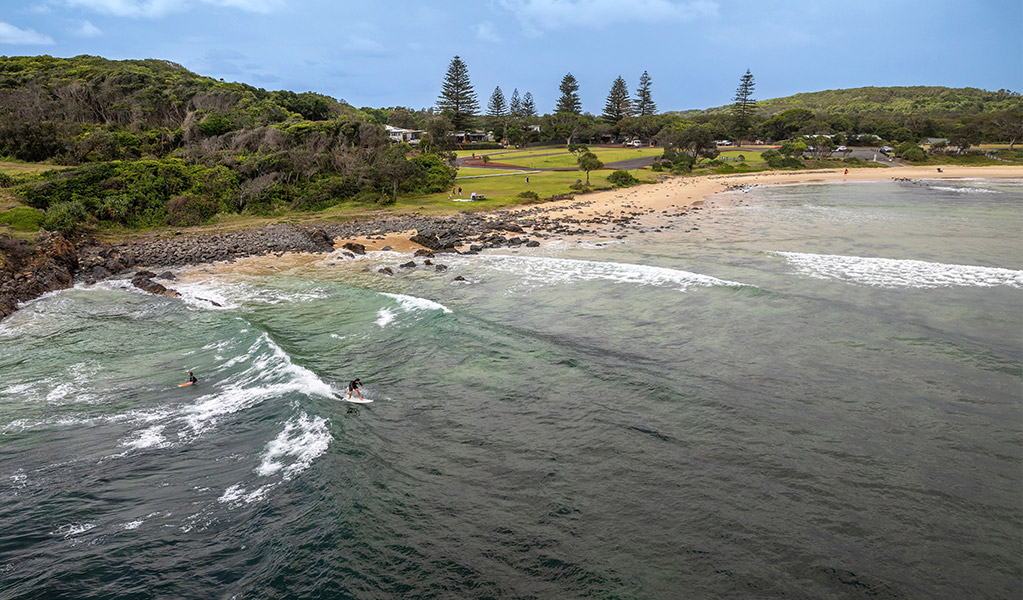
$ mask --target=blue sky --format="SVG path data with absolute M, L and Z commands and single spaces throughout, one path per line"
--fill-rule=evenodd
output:
M 359 106 L 434 106 L 446 68 L 454 55 L 462 56 L 483 107 L 497 85 L 510 97 L 513 88 L 532 92 L 541 113 L 553 110 L 562 76 L 570 71 L 579 82 L 584 109 L 599 115 L 613 80 L 621 74 L 633 92 L 644 69 L 651 74 L 654 99 L 660 111 L 713 107 L 729 103 L 747 67 L 755 75 L 757 100 L 804 92 L 864 86 L 930 85 L 1023 91 L 1023 3 L 1019 0 L 858 0 L 849 3 L 826 0 L 751 1 L 741 0 L 390 0 L 380 3 L 313 0 L 0 0 L 0 55 L 98 55 L 114 59 L 157 58 L 174 61 L 198 73 L 266 88 L 321 92 Z

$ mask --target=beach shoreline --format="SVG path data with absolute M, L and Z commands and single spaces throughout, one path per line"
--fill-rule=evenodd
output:
M 419 250 L 473 254 L 486 250 L 509 249 L 584 239 L 626 239 L 631 234 L 666 227 L 677 227 L 706 207 L 715 195 L 764 185 L 831 184 L 893 180 L 927 180 L 948 181 L 983 178 L 1023 178 L 1023 165 L 974 167 L 943 166 L 941 172 L 931 167 L 894 167 L 878 169 L 779 171 L 669 178 L 657 183 L 579 195 L 567 199 L 478 213 L 461 212 L 442 216 L 404 215 L 358 220 L 346 223 L 320 222 L 269 225 L 238 231 L 188 234 L 177 231 L 111 244 L 85 240 L 72 245 L 56 234 L 44 236 L 27 263 L 5 270 L 0 285 L 0 320 L 15 311 L 19 305 L 43 294 L 79 283 L 89 284 L 141 270 L 155 270 L 205 268 L 217 273 L 272 271 L 273 258 L 299 262 L 334 253 L 342 259 L 367 251 L 387 250 L 410 255 Z
M 896 167 L 864 169 L 839 169 L 755 172 L 691 177 L 670 177 L 661 182 L 579 195 L 567 199 L 494 211 L 488 214 L 520 216 L 543 214 L 552 219 L 567 218 L 577 222 L 591 222 L 598 218 L 605 223 L 587 223 L 591 225 L 609 225 L 622 219 L 674 210 L 681 211 L 706 205 L 713 196 L 725 192 L 765 185 L 829 184 L 913 179 L 953 180 L 979 178 L 1023 178 L 1023 166 L 1007 165 L 1003 166 L 942 166 L 940 172 L 934 167 Z M 411 253 L 425 247 L 409 240 L 418 230 L 410 229 L 379 235 L 365 235 L 336 240 L 338 247 L 345 243 L 359 243 L 369 250 L 380 250 L 387 248 L 396 252 Z M 579 237 L 568 235 L 565 239 Z M 612 227 L 604 227 L 605 233 Z

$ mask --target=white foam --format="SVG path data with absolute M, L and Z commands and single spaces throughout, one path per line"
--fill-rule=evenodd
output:
M 218 502 L 236 506 L 242 504 L 248 504 L 260 501 L 265 500 L 267 493 L 277 485 L 276 483 L 262 486 L 251 492 L 250 492 L 240 484 L 233 485 L 226 489 L 224 493 L 218 498 Z
M 214 281 L 203 281 L 177 284 L 173 286 L 187 304 L 196 308 L 218 310 L 236 309 L 244 304 L 259 303 L 273 305 L 285 303 L 296 303 L 307 302 L 328 297 L 328 292 L 324 289 L 300 291 L 287 291 L 260 286 L 220 280 Z M 221 306 L 215 306 L 212 302 L 215 302 Z
M 378 319 L 376 320 L 376 324 L 381 327 L 387 326 L 395 317 L 395 313 L 386 307 L 379 309 L 378 314 Z
M 293 363 L 288 355 L 264 333 L 253 344 L 246 356 L 255 358 L 251 367 L 223 388 L 213 393 L 202 396 L 196 403 L 185 408 L 181 418 L 197 436 L 216 424 L 219 417 L 246 409 L 270 398 L 293 392 L 333 397 L 330 386 L 306 368 Z M 268 376 L 279 377 L 281 373 L 292 376 L 283 382 L 260 384 L 261 380 Z M 265 347 L 271 351 L 258 354 Z
M 327 428 L 326 420 L 320 417 L 310 418 L 304 411 L 299 417 L 289 419 L 285 424 L 284 430 L 273 440 L 266 445 L 260 465 L 255 469 L 258 475 L 265 477 L 281 472 L 283 480 L 287 480 L 308 468 L 312 461 L 325 452 L 332 438 Z
M 120 446 L 128 448 L 130 450 L 139 450 L 149 448 L 162 448 L 172 445 L 163 437 L 163 431 L 166 425 L 155 425 L 146 429 L 137 432 L 120 442 Z
M 92 529 L 96 527 L 96 524 L 86 523 L 74 523 L 66 525 L 60 526 L 57 530 L 51 533 L 51 535 L 62 535 L 63 539 L 68 539 Z
M 440 310 L 445 313 L 451 313 L 452 311 L 446 307 L 434 301 L 418 297 L 400 294 L 383 293 L 382 295 L 389 297 L 397 301 L 402 308 L 407 311 L 432 310 Z
M 932 190 L 959 193 L 970 193 L 993 194 L 1001 194 L 1002 192 L 985 188 L 971 187 L 962 187 L 942 186 L 932 185 L 927 187 Z
M 496 255 L 480 256 L 484 266 L 500 271 L 512 273 L 520 277 L 522 281 L 540 285 L 572 283 L 582 281 L 601 280 L 645 286 L 671 286 L 682 292 L 694 286 L 743 286 L 747 284 L 724 280 L 701 274 L 661 267 L 624 263 L 602 262 L 557 258 Z
M 136 529 L 141 526 L 145 521 L 141 519 L 140 519 L 126 523 L 121 524 L 120 527 L 123 530 L 132 530 Z
M 900 287 L 927 288 L 961 286 L 974 287 L 1008 286 L 1023 289 L 1023 271 L 989 267 L 938 263 L 910 260 L 785 252 L 774 252 L 782 256 L 802 274 L 819 279 L 830 279 L 881 287 Z

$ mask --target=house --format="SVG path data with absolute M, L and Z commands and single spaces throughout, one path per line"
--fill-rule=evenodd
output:
M 454 132 L 448 135 L 454 136 L 459 143 L 470 143 L 493 142 L 493 132 L 487 132 L 479 130 L 474 131 L 460 131 Z
M 394 127 L 389 125 L 385 125 L 390 140 L 399 143 L 406 143 L 414 145 L 419 143 L 424 133 L 426 133 L 425 130 L 413 130 Z

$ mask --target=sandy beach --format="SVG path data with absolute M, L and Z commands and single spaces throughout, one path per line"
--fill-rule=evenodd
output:
M 956 166 L 941 166 L 942 172 L 938 172 L 936 167 L 902 167 L 849 169 L 847 174 L 844 169 L 797 171 L 773 171 L 754 173 L 669 178 L 659 183 L 582 195 L 541 205 L 527 205 L 508 209 L 512 213 L 521 213 L 526 211 L 541 212 L 550 216 L 590 219 L 598 216 L 614 218 L 639 212 L 648 213 L 701 205 L 715 194 L 746 186 L 882 181 L 896 179 L 923 179 L 952 180 L 970 178 L 1023 178 L 1023 166 L 1008 165 L 976 167 Z M 412 252 L 423 247 L 408 239 L 417 232 L 410 230 L 386 235 L 337 240 L 338 246 L 346 242 L 362 243 L 368 250 L 378 250 L 388 247 L 397 252 Z

